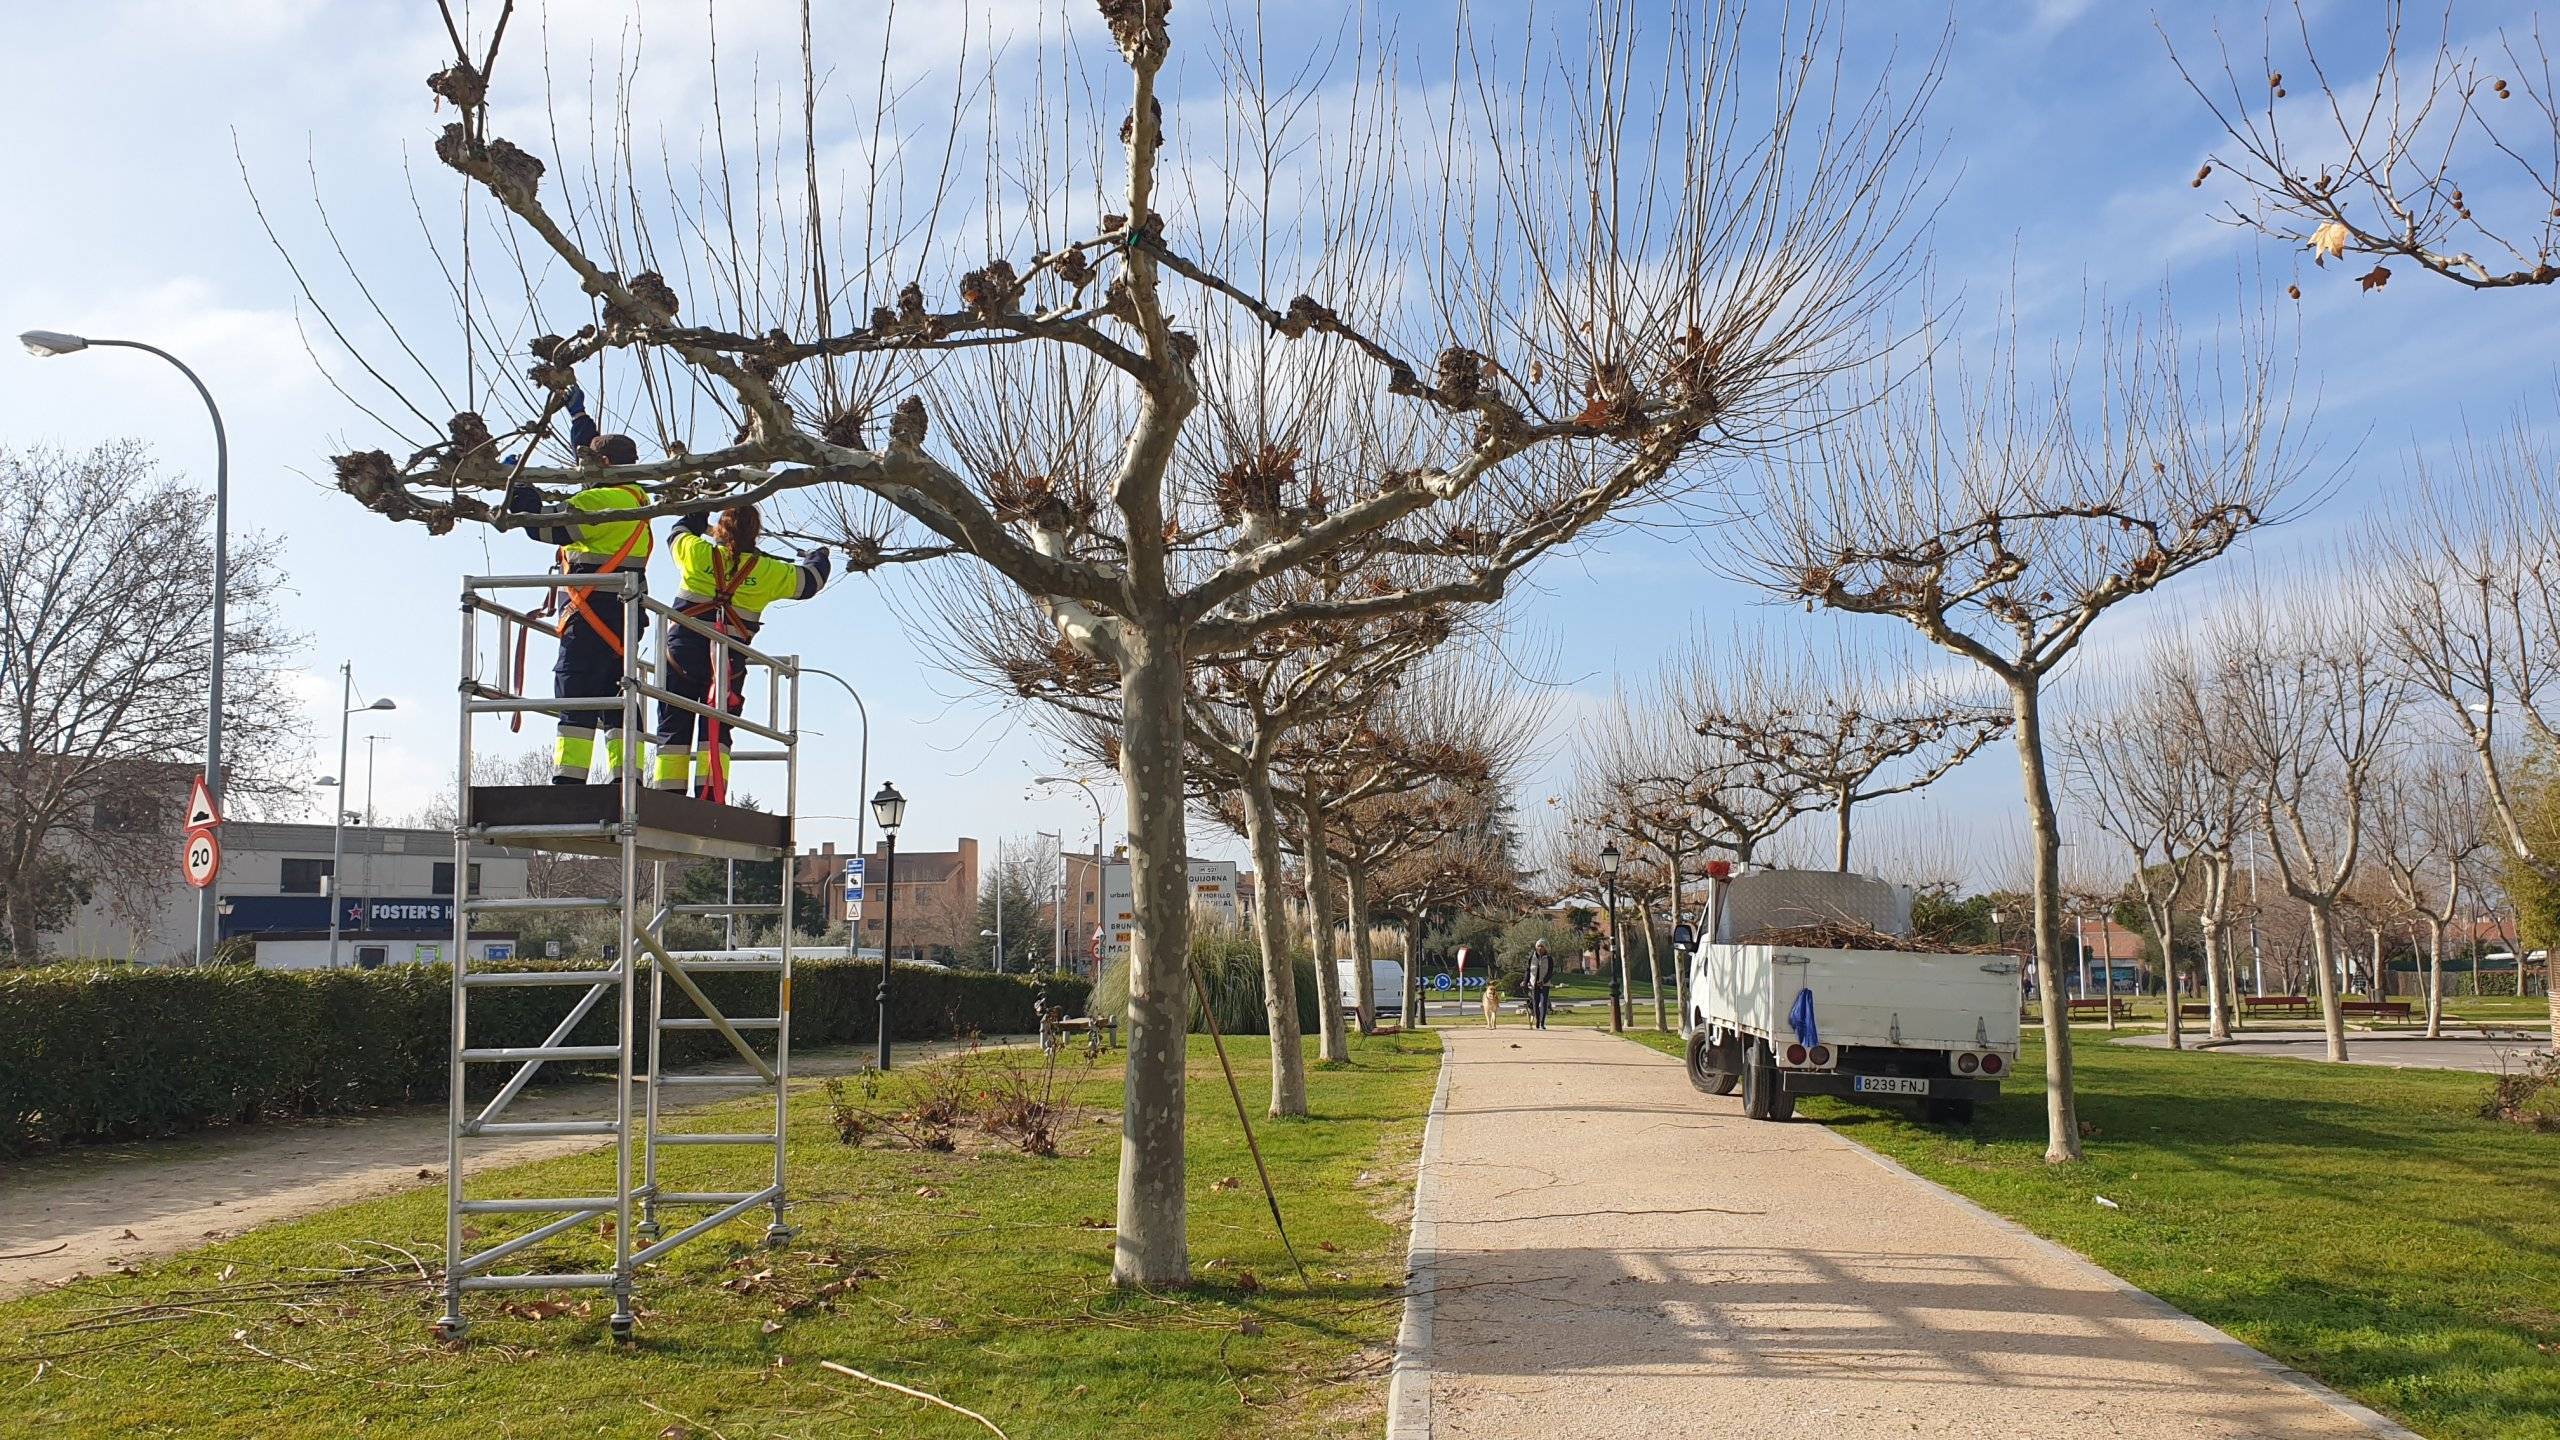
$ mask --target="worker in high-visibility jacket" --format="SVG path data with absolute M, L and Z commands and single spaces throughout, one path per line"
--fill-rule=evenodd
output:
M 553 697 L 613 699 L 614 704 L 559 712 L 552 783 L 562 785 L 591 784 L 602 740 L 603 784 L 619 783 L 625 762 L 624 714 L 618 699 L 625 670 L 624 599 L 608 588 L 563 586 L 553 594 L 561 630 L 553 674 Z M 574 574 L 638 571 L 644 578 L 654 544 L 645 519 L 580 523 L 573 517 L 588 512 L 636 509 L 651 503 L 642 486 L 613 481 L 612 469 L 637 463 L 637 446 L 627 435 L 603 434 L 584 410 L 582 395 L 573 387 L 568 396 L 572 444 L 582 463 L 595 468 L 587 483 L 564 500 L 555 500 L 528 483 L 511 486 L 506 507 L 512 512 L 562 516 L 560 522 L 529 527 L 526 533 L 538 542 L 557 547 L 557 571 Z M 645 611 L 632 631 L 636 640 Z
M 698 513 L 679 518 L 668 542 L 678 573 L 677 610 L 728 635 L 750 643 L 760 630 L 764 608 L 777 601 L 806 599 L 817 594 L 830 577 L 831 559 L 824 547 L 804 552 L 796 563 L 760 553 L 761 521 L 756 506 L 734 506 L 720 512 L 716 530 Z M 648 783 L 652 788 L 681 792 L 692 790 L 709 800 L 725 800 L 727 743 L 718 722 L 662 700 L 655 729 L 656 752 Z M 675 626 L 667 638 L 667 690 L 698 704 L 709 705 L 717 661 L 710 640 L 688 627 Z M 720 710 L 735 716 L 743 709 L 742 668 L 733 654 L 727 658 Z

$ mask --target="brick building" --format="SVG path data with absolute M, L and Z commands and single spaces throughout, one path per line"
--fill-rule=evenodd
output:
M 898 850 L 895 875 L 896 946 L 899 956 L 950 962 L 975 939 L 980 881 L 977 840 L 961 836 L 954 851 Z M 823 898 L 830 928 L 845 921 L 844 871 L 851 854 L 830 843 L 797 856 L 794 879 L 802 891 Z M 876 846 L 867 860 L 867 880 L 862 920 L 850 943 L 875 950 L 883 943 L 890 866 L 886 849 Z

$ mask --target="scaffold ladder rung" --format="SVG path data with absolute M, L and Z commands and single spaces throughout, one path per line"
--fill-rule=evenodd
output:
M 688 1017 L 662 1018 L 658 1023 L 660 1028 L 666 1030 L 716 1030 L 722 1022 L 706 1018 Z M 726 1023 L 730 1028 L 741 1030 L 772 1030 L 780 1028 L 780 1017 L 749 1017 L 728 1019 Z
M 596 1197 L 547 1197 L 466 1199 L 460 1202 L 459 1211 L 465 1214 L 484 1214 L 613 1211 L 618 1203 L 614 1196 Z
M 526 1274 L 504 1275 L 461 1275 L 453 1283 L 464 1291 L 510 1291 L 579 1288 L 611 1288 L 617 1286 L 620 1276 L 611 1272 L 597 1273 Z
M 609 1136 L 621 1133 L 622 1125 L 616 1120 L 590 1120 L 586 1121 L 492 1121 L 479 1123 L 465 1132 L 477 1136 L 561 1137 L 574 1136 Z
M 590 1061 L 619 1059 L 624 1052 L 618 1045 L 558 1045 L 541 1046 L 466 1048 L 460 1052 L 462 1060 L 469 1063 L 518 1063 L 528 1061 Z
M 698 1133 L 662 1133 L 655 1137 L 657 1144 L 678 1146 L 743 1145 L 774 1145 L 779 1137 L 771 1133 Z
M 748 1073 L 722 1074 L 662 1075 L 654 1077 L 654 1083 L 664 1086 L 685 1087 L 749 1085 L 767 1088 L 776 1082 L 761 1075 Z
M 591 986 L 613 984 L 616 977 L 612 971 L 587 970 L 548 972 L 526 971 L 497 971 L 466 974 L 463 979 L 464 986 L 474 988 L 584 985 Z

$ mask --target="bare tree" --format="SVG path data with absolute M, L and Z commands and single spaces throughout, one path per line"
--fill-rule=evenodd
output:
M 1698 684 L 1690 699 L 1699 733 L 1722 742 L 1743 759 L 1798 778 L 1835 813 L 1834 869 L 1850 870 L 1853 809 L 1858 805 L 1931 786 L 2010 727 L 2009 714 L 1966 701 L 1910 663 L 1887 663 L 1842 646 L 1826 657 L 1807 645 L 1788 648 L 1763 634 L 1738 636 L 1719 660 L 1702 656 L 1689 667 Z
M 23 965 L 40 959 L 41 936 L 95 897 L 138 919 L 142 895 L 166 882 L 206 721 L 214 574 L 210 495 L 159 474 L 144 447 L 128 440 L 74 454 L 46 449 L 0 452 L 0 520 L 15 557 L 0 578 L 0 898 L 9 960 Z M 273 603 L 282 579 L 271 540 L 253 535 L 232 552 L 225 645 L 226 805 L 245 814 L 292 797 L 303 719 L 285 684 L 286 663 L 300 642 L 277 624 Z
M 2395 259 L 2474 290 L 2543 286 L 2560 279 L 2560 107 L 2538 22 L 2474 51 L 2453 42 L 2454 5 L 2447 2 L 2437 23 L 2412 31 L 2403 0 L 2388 0 L 2371 10 L 2382 53 L 2374 60 L 2334 72 L 2314 47 L 2306 8 L 2296 0 L 2287 26 L 2270 17 L 2253 66 L 2236 60 L 2225 43 L 2215 77 L 2193 71 L 2171 51 L 2190 87 L 2212 112 L 2231 144 L 2210 154 L 2193 181 L 2200 188 L 2220 169 L 2245 192 L 2222 213 L 2227 222 L 2311 251 L 2316 266 L 2351 256 L 2376 262 L 2354 277 L 2365 292 L 2382 290 Z M 2487 219 L 2473 212 L 2473 196 L 2494 209 Z M 2277 47 L 2280 29 L 2295 43 Z
M 2166 1040 L 2171 1049 L 2184 1047 L 2174 948 L 2178 908 L 2196 891 L 2207 801 L 2208 778 L 2182 714 L 2169 699 L 2148 687 L 2100 686 L 2081 703 L 2088 713 L 2064 726 L 2060 740 L 2067 785 L 2086 804 L 2096 824 L 2122 844 L 2131 861 L 2132 884 L 2160 946 L 2166 985 Z
M 617 114 L 583 184 L 492 129 L 491 77 L 534 73 L 499 64 L 505 11 L 485 41 L 450 24 L 455 59 L 429 86 L 456 109 L 434 150 L 505 223 L 479 232 L 530 276 L 559 273 L 585 323 L 533 341 L 532 393 L 500 371 L 531 420 L 493 435 L 474 352 L 462 409 L 397 460 L 377 449 L 338 458 L 340 487 L 384 516 L 430 526 L 531 524 L 483 498 L 512 484 L 577 485 L 576 468 L 500 459 L 544 434 L 579 364 L 612 351 L 659 405 L 669 457 L 616 470 L 653 503 L 590 520 L 638 519 L 808 491 L 856 570 L 960 552 L 1042 607 L 1062 644 L 1116 676 L 1136 912 L 1114 1278 L 1123 1285 L 1178 1285 L 1188 1277 L 1183 1130 L 1186 1020 L 1185 715 L 1190 662 L 1301 626 L 1498 597 L 1524 567 L 1645 507 L 1674 507 L 1713 481 L 1701 463 L 1801 427 L 1810 390 L 1862 352 L 1867 318 L 1911 258 L 1910 134 L 1935 65 L 1909 97 L 1844 84 L 1827 15 L 1744 28 L 1720 7 L 1605 0 L 1567 25 L 1457 30 L 1429 115 L 1407 115 L 1401 56 L 1357 27 L 1282 60 L 1258 10 L 1211 17 L 1209 105 L 1180 109 L 1164 72 L 1175 41 L 1161 0 L 1098 0 L 1101 24 L 965 77 L 940 159 L 900 144 L 899 81 L 872 100 L 869 184 L 831 205 L 818 170 L 818 74 L 837 71 L 803 40 L 800 184 L 741 183 L 721 137 L 692 195 L 643 197 L 644 177 L 670 174 L 629 140 L 659 127 Z M 1298 381 L 1332 371 L 1371 377 L 1358 412 L 1411 439 L 1393 465 L 1343 466 L 1295 417 L 1346 392 Z M 1390 550 L 1420 561 L 1414 583 L 1328 598 L 1270 598 L 1267 584 Z M 546 298 L 533 279 L 523 322 L 494 315 L 466 282 L 466 335 L 536 329 Z M 984 128 L 979 174 L 959 173 L 958 137 Z
M 2218 688 L 2211 664 L 2181 639 L 2155 645 L 2146 692 L 2165 712 L 2156 719 L 2180 733 L 2196 794 L 2194 850 L 2202 894 L 2196 910 L 2204 953 L 2209 1040 L 2229 1040 L 2239 1005 L 2232 926 L 2239 899 L 2239 848 L 2258 824 L 2245 738 L 2235 731 L 2226 695 Z
M 2030 386 L 2021 375 L 2014 336 L 1990 350 L 1985 374 L 1937 374 L 1945 346 L 1926 349 L 1915 374 L 1881 384 L 1851 423 L 1818 434 L 1750 508 L 1727 563 L 1735 578 L 1795 601 L 1903 620 L 1933 644 L 1978 665 L 2007 689 L 2032 841 L 2035 948 L 2047 1041 L 2048 1161 L 2080 1159 L 2067 1014 L 2060 978 L 2060 841 L 2043 731 L 2043 684 L 2107 611 L 2217 557 L 2273 517 L 2273 505 L 2303 469 L 2285 377 L 2261 333 L 2244 319 L 2233 348 L 2218 359 L 2190 359 L 2165 313 L 2149 324 L 2103 325 L 2094 340 L 2094 378 L 2058 357 L 2048 383 Z
M 2521 419 L 2503 434 L 2466 442 L 2449 477 L 2420 476 L 2413 503 L 2374 523 L 2366 538 L 2372 552 L 2386 557 L 2374 606 L 2394 667 L 2414 692 L 2425 695 L 2475 758 L 2498 842 L 2513 863 L 2546 885 L 2560 885 L 2560 852 L 2531 821 L 2526 773 L 2538 760 L 2560 753 L 2560 500 L 2550 485 L 2560 454 L 2529 419 Z M 2560 986 L 2553 986 L 2549 1009 L 2555 1035 L 2560 1035 Z
M 2375 850 L 2401 906 L 2423 926 L 2427 954 L 2426 1023 L 2428 1038 L 2441 1038 L 2445 933 L 2459 909 L 2472 866 L 2489 843 L 2485 822 L 2489 810 L 2483 779 L 2467 758 L 2433 747 L 2396 756 L 2381 776 L 2375 798 Z
M 2331 1061 L 2347 1059 L 2334 921 L 2339 898 L 2356 878 L 2379 772 L 2390 754 L 2404 692 L 2385 662 L 2381 639 L 2364 603 L 2341 596 L 2298 591 L 2280 603 L 2253 596 L 2228 607 L 2211 628 L 2211 645 L 2237 730 L 2247 743 L 2250 775 L 2271 857 L 2289 895 L 2309 909 L 2314 971 Z

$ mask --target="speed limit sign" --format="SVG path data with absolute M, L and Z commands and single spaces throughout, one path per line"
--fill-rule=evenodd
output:
M 220 847 L 216 832 L 210 827 L 200 826 L 187 830 L 182 853 L 182 869 L 188 884 L 200 890 L 210 887 L 216 880 L 220 866 Z

